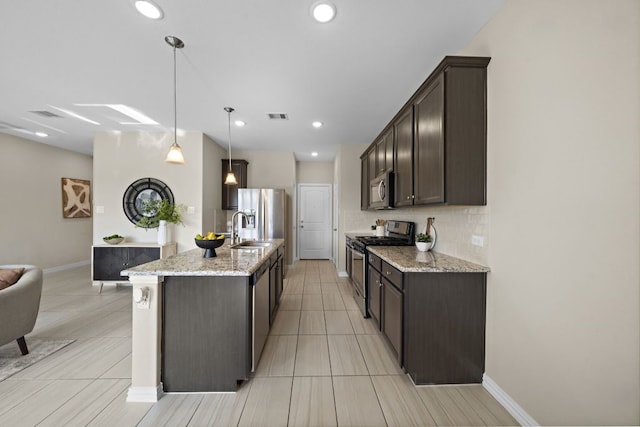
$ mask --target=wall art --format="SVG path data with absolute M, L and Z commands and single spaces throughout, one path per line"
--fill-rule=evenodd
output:
M 91 217 L 91 185 L 89 180 L 69 178 L 61 178 L 62 194 L 62 208 L 63 218 L 86 218 Z

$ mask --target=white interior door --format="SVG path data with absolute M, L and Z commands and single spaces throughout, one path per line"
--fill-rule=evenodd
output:
M 300 259 L 331 259 L 331 243 L 332 239 L 331 220 L 331 184 L 299 184 L 299 194 L 298 205 L 299 209 L 298 222 L 298 242 Z

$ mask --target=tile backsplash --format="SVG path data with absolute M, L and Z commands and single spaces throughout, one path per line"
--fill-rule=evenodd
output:
M 342 228 L 345 232 L 370 231 L 370 226 L 375 224 L 376 219 L 412 221 L 416 223 L 416 232 L 424 232 L 426 228 L 427 217 L 435 217 L 434 226 L 437 233 L 436 251 L 462 259 L 488 266 L 489 230 L 489 210 L 487 206 L 440 206 L 442 207 L 409 208 L 386 211 L 347 211 L 342 213 Z M 480 236 L 484 239 L 482 247 L 472 245 L 472 236 Z

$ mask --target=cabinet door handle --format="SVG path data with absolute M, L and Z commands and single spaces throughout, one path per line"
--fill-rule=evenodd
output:
M 408 201 L 411 197 L 412 196 L 407 196 L 406 200 L 407 199 Z

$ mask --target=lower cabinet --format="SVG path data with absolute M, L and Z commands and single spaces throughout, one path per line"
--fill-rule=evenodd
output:
M 269 282 L 269 302 L 270 324 L 273 323 L 283 291 L 284 265 L 284 246 L 277 248 L 277 252 L 272 255 L 270 259 Z
M 485 349 L 486 293 L 486 273 L 404 273 L 404 369 L 412 378 L 415 384 L 436 384 L 481 383 L 484 371 Z
M 387 280 L 383 277 L 382 282 L 382 308 L 383 312 L 382 321 L 382 331 L 387 338 L 393 349 L 400 364 L 402 365 L 402 352 L 403 330 L 403 293 Z
M 395 353 L 399 363 L 412 378 L 415 384 L 442 384 L 481 383 L 484 371 L 486 303 L 486 273 L 426 273 L 402 272 L 374 254 L 369 253 L 367 270 L 369 313 Z
M 94 283 L 100 285 L 104 282 L 126 282 L 128 277 L 119 275 L 122 270 L 176 254 L 177 250 L 177 243 L 168 243 L 164 245 L 160 245 L 152 243 L 125 243 L 117 245 L 110 245 L 106 244 L 96 245 L 92 246 L 92 279 Z
M 368 266 L 367 278 L 368 288 L 367 287 L 369 305 L 368 309 L 370 317 L 375 322 L 378 329 L 380 329 L 382 316 L 381 309 L 381 298 L 382 280 L 379 272 L 370 264 Z
M 252 326 L 254 313 L 252 308 L 253 290 L 259 283 L 252 283 L 252 278 L 240 276 L 165 276 L 162 288 L 163 292 L 162 329 L 162 382 L 165 392 L 201 392 L 236 391 L 238 382 L 249 377 L 252 365 Z M 263 306 L 264 313 L 260 326 L 268 334 L 268 306 Z M 265 284 L 268 289 L 268 279 Z

